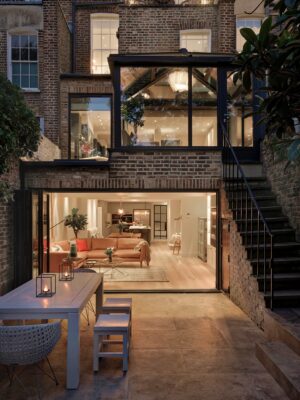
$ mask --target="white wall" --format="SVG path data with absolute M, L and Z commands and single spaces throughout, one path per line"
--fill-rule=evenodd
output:
M 207 196 L 203 196 L 198 198 L 183 198 L 181 201 L 182 228 L 182 243 L 181 252 L 182 256 L 197 256 L 198 252 L 198 217 L 207 218 Z
M 182 229 L 182 220 L 180 217 L 182 216 L 181 211 L 181 200 L 170 200 L 169 203 L 169 212 L 170 210 L 169 217 L 169 238 L 171 238 L 173 234 L 178 233 L 180 233 Z

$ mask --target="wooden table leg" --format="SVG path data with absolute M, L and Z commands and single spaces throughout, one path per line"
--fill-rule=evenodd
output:
M 101 282 L 96 291 L 96 320 L 101 311 L 101 310 L 103 303 L 104 284 L 104 278 L 102 273 L 102 278 Z
M 79 385 L 80 375 L 80 313 L 69 313 L 68 316 L 68 329 L 67 352 L 67 380 L 66 385 L 67 389 L 77 389 Z

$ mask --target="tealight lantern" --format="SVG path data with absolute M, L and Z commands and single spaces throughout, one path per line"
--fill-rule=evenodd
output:
M 71 259 L 63 259 L 61 264 L 59 266 L 59 280 L 62 281 L 70 281 L 74 279 L 74 274 L 73 263 Z
M 56 292 L 56 274 L 43 273 L 42 274 L 37 276 L 36 279 L 36 297 L 52 297 Z

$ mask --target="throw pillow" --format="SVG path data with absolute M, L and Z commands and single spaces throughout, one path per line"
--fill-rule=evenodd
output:
M 82 251 L 86 251 L 90 250 L 88 248 L 87 240 L 85 239 L 76 239 L 76 241 L 77 251 L 82 252 Z

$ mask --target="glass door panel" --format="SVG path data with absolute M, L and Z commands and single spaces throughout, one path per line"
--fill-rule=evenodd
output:
M 167 206 L 165 205 L 154 205 L 154 238 L 157 239 L 167 239 Z
M 230 71 L 227 74 L 227 127 L 229 134 L 229 136 L 232 146 L 237 147 L 253 147 L 253 97 L 252 93 L 245 93 L 241 84 L 234 85 L 233 76 Z
M 217 101 L 218 91 L 217 68 L 207 67 L 200 68 L 192 68 L 192 128 L 193 136 L 192 140 L 193 146 L 217 146 Z

